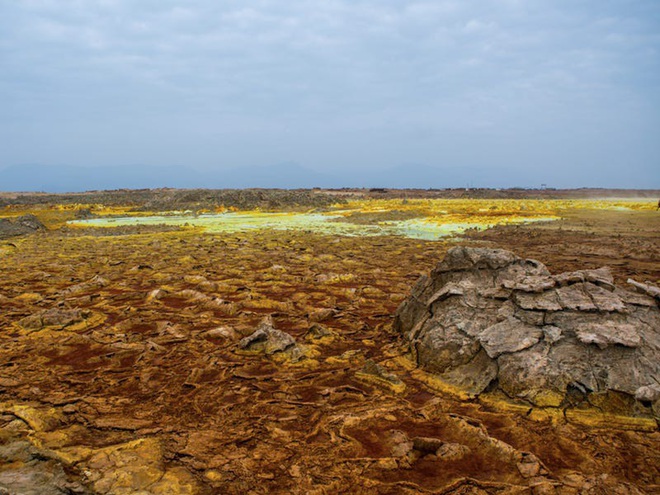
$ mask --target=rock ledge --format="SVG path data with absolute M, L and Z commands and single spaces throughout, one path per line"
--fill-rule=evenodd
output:
M 442 380 L 476 395 L 488 390 L 500 391 L 513 399 L 523 399 L 536 406 L 549 407 L 593 406 L 610 413 L 660 416 L 660 290 L 653 285 L 629 281 L 635 292 L 616 287 L 608 269 L 582 270 L 552 275 L 541 262 L 521 258 L 506 250 L 460 247 L 454 247 L 429 275 L 422 276 L 413 289 L 410 297 L 398 307 L 394 325 L 407 339 L 418 366 L 438 376 Z

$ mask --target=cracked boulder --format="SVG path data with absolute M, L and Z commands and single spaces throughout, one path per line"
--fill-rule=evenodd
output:
M 521 258 L 508 251 L 497 249 L 454 247 L 431 273 L 420 277 L 408 299 L 396 311 L 395 328 L 404 335 L 419 366 L 448 383 L 476 395 L 488 390 L 498 390 L 515 399 L 523 399 L 536 406 L 566 407 L 578 404 L 596 405 L 608 412 L 607 403 L 616 403 L 618 409 L 609 412 L 660 416 L 660 345 L 660 329 L 659 288 L 629 280 L 630 290 L 615 286 L 609 269 L 585 270 L 552 275 L 541 262 Z

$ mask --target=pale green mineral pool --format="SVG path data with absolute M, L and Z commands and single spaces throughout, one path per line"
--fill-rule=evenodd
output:
M 424 218 L 396 221 L 390 221 L 367 225 L 359 225 L 341 221 L 342 216 L 334 214 L 307 213 L 231 212 L 218 214 L 192 215 L 167 215 L 136 217 L 102 218 L 70 221 L 71 225 L 102 227 L 113 227 L 135 225 L 157 225 L 162 224 L 179 226 L 190 225 L 203 228 L 207 233 L 229 233 L 261 229 L 280 230 L 299 230 L 332 235 L 357 236 L 372 236 L 395 235 L 424 240 L 434 240 L 460 233 L 469 228 L 486 229 L 496 224 L 474 223 L 442 223 L 442 217 Z M 544 221 L 555 220 L 557 217 L 514 217 L 507 219 L 506 223 L 524 223 L 532 221 Z

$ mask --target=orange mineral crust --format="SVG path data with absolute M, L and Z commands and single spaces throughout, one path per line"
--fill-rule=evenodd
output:
M 302 229 L 207 232 L 201 227 L 150 225 L 65 226 L 81 208 L 23 206 L 2 214 L 9 219 L 34 212 L 44 228 L 0 240 L 0 487 L 23 493 L 148 494 L 345 493 L 414 494 L 418 493 L 499 494 L 659 493 L 660 489 L 660 435 L 653 415 L 601 414 L 596 407 L 579 411 L 563 407 L 544 407 L 489 391 L 478 397 L 447 385 L 428 370 L 418 368 L 405 338 L 392 327 L 395 313 L 421 275 L 433 269 L 453 245 L 510 249 L 527 258 L 538 258 L 553 272 L 610 266 L 616 284 L 629 278 L 658 285 L 660 216 L 644 203 L 632 206 L 616 203 L 489 202 L 438 203 L 389 199 L 351 201 L 331 208 L 356 224 L 428 218 L 453 207 L 451 215 L 474 221 L 476 216 L 553 216 L 553 222 L 506 225 L 433 241 L 403 236 L 334 235 Z M 103 216 L 103 206 L 87 206 L 93 216 Z M 112 215 L 127 214 L 123 207 L 114 205 Z

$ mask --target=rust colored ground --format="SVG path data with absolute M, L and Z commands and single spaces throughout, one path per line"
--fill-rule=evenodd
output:
M 164 445 L 166 465 L 184 467 L 197 479 L 198 493 L 607 493 L 607 485 L 633 493 L 652 493 L 660 491 L 660 433 L 584 427 L 564 421 L 534 420 L 520 414 L 495 410 L 475 401 L 462 401 L 430 390 L 397 358 L 406 353 L 399 337 L 390 331 L 392 315 L 419 275 L 435 265 L 454 241 L 430 242 L 399 238 L 335 238 L 290 232 L 208 235 L 190 231 L 106 237 L 86 236 L 84 229 L 64 236 L 54 231 L 4 243 L 0 265 L 0 402 L 53 407 L 63 411 L 62 429 L 78 424 L 86 431 L 71 442 L 96 447 L 155 437 Z M 660 215 L 653 212 L 574 212 L 561 223 L 502 228 L 476 234 L 466 243 L 503 247 L 544 262 L 553 271 L 612 265 L 617 279 L 660 280 Z M 238 355 L 235 340 L 252 332 L 266 313 L 272 315 L 275 326 L 316 350 L 317 355 L 298 366 L 279 364 L 266 357 Z M 472 455 L 447 463 L 424 457 L 407 466 L 391 461 L 390 435 L 395 431 L 468 445 Z M 50 308 L 76 308 L 89 311 L 88 326 L 27 330 L 17 324 L 24 318 Z M 535 487 L 503 453 L 475 433 L 477 428 L 521 451 L 535 453 L 550 473 Z M 399 394 L 355 378 L 367 358 L 375 360 L 404 381 L 407 389 Z M 317 320 L 337 335 L 332 341 L 306 341 L 305 332 Z M 106 285 L 85 284 L 97 275 Z M 226 326 L 225 332 L 207 332 Z

